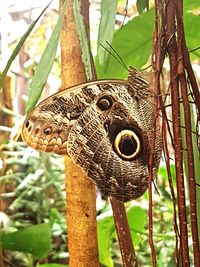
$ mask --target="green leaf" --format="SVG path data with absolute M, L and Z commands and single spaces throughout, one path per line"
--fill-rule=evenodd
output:
M 200 8 L 200 1 L 198 0 L 185 0 L 183 1 L 184 9 L 184 10 L 188 12 L 189 10 L 189 12 L 194 9 L 196 8 Z
M 62 216 L 61 215 L 56 208 L 51 208 L 50 213 L 50 219 L 52 224 L 55 220 L 56 221 L 60 224 L 61 224 Z
M 84 18 L 81 12 L 81 2 L 78 0 L 74 0 L 73 3 L 73 9 L 76 25 L 76 30 L 79 38 L 81 53 L 82 61 L 84 64 L 86 76 L 88 81 L 92 80 L 93 79 L 93 75 L 91 65 L 91 56 L 89 47 L 88 38 L 86 30 L 86 27 L 84 23 Z
M 139 14 L 143 13 L 145 10 L 146 8 L 148 11 L 149 1 L 150 0 L 137 0 L 136 4 L 138 12 L 139 12 Z
M 29 113 L 33 108 L 39 99 L 45 84 L 48 76 L 50 72 L 55 59 L 60 33 L 63 21 L 66 7 L 67 0 L 65 0 L 61 11 L 61 15 L 59 17 L 56 25 L 55 26 L 51 36 L 39 63 L 36 68 L 35 74 L 31 83 L 30 88 L 30 93 L 26 108 L 26 113 Z
M 162 178 L 162 180 L 168 181 L 168 175 L 167 171 L 166 166 L 162 166 L 162 164 L 159 168 L 158 172 L 158 176 L 161 176 Z M 175 183 L 176 179 L 175 181 L 175 165 L 171 164 L 170 167 L 171 174 L 173 183 Z
M 145 210 L 138 206 L 134 206 L 130 208 L 127 213 L 128 220 L 131 232 L 132 240 L 134 244 L 134 245 L 138 245 L 141 237 L 141 233 L 144 232 L 144 227 L 147 222 L 147 216 Z
M 151 52 L 153 28 L 154 10 L 151 10 L 143 14 L 134 18 L 121 28 L 115 32 L 113 39 L 112 46 L 118 53 L 128 67 L 131 66 L 140 69 L 143 65 L 147 63 Z M 109 58 L 108 66 L 102 67 L 99 63 L 99 58 L 96 58 L 96 66 L 98 78 L 127 78 L 127 69 L 120 65 L 112 55 Z
M 200 30 L 199 32 L 200 26 L 200 17 L 192 14 L 190 13 L 186 13 L 184 16 L 185 27 L 186 39 L 187 45 L 189 49 L 189 50 L 194 49 L 200 46 Z M 199 58 L 200 58 L 200 50 L 196 50 L 196 51 L 190 53 L 191 60 L 193 60 Z M 191 26 L 192 24 L 192 28 Z
M 112 242 L 111 238 L 115 230 L 113 217 L 109 216 L 111 217 L 107 217 L 98 222 L 97 228 L 98 230 L 98 239 L 99 257 L 100 263 L 106 266 L 107 267 L 113 267 L 113 263 L 111 255 L 111 246 Z
M 1 233 L 0 239 L 3 249 L 13 251 L 19 251 L 24 253 L 28 253 L 32 254 L 33 258 L 37 259 L 41 259 L 47 255 L 51 248 L 51 224 L 49 223 L 45 223 L 41 224 L 35 225 L 10 233 Z
M 44 13 L 51 3 L 52 1 L 44 8 L 44 9 L 35 21 L 30 25 L 28 29 L 24 34 L 13 51 L 6 65 L 5 69 L 4 69 L 0 78 L 0 89 L 2 88 L 5 78 L 10 67 L 12 63 L 18 54 L 20 50 L 23 45 L 38 21 Z
M 122 5 L 126 5 L 127 4 L 127 0 L 118 0 L 118 4 Z
M 100 65 L 106 64 L 105 63 L 107 59 L 108 53 L 101 45 L 102 45 L 109 49 L 110 50 L 107 44 L 107 43 L 111 44 L 115 30 L 114 28 L 115 24 L 116 11 L 118 2 L 117 0 L 102 0 L 101 3 L 101 16 L 98 34 L 98 44 L 97 51 Z

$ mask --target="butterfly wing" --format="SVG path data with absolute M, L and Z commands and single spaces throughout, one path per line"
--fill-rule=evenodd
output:
M 67 141 L 70 130 L 77 119 L 81 115 L 94 99 L 97 93 L 95 83 L 90 82 L 90 86 L 91 84 L 90 90 L 88 86 L 79 85 L 66 90 L 64 90 L 49 97 L 40 103 L 27 117 L 23 125 L 22 130 L 22 137 L 25 142 L 30 146 L 38 150 L 48 152 L 54 152 L 61 155 L 67 155 Z
M 49 152 L 54 152 L 58 154 L 68 154 L 72 160 L 83 168 L 89 177 L 93 180 L 104 195 L 110 195 L 121 201 L 126 201 L 140 197 L 145 192 L 148 187 L 148 170 L 149 148 L 150 136 L 152 124 L 152 116 L 153 106 L 146 97 L 138 96 L 135 89 L 131 84 L 114 80 L 116 81 L 107 81 L 95 82 L 75 87 L 68 91 L 61 92 L 52 96 L 40 104 L 30 115 L 27 119 L 23 127 L 22 136 L 27 144 L 37 149 Z M 157 150 L 154 166 L 155 171 L 159 163 L 161 151 L 161 140 L 157 132 L 156 145 Z
M 149 100 L 135 97 L 129 92 L 133 89 L 127 84 L 123 85 L 119 84 L 112 84 L 106 83 L 99 86 L 101 92 L 81 115 L 73 126 L 68 136 L 68 153 L 75 163 L 79 165 L 84 169 L 88 176 L 94 180 L 101 192 L 105 195 L 110 195 L 121 201 L 128 201 L 139 197 L 148 189 L 148 174 L 149 146 L 152 123 L 152 118 L 153 106 Z M 161 143 L 158 131 L 157 130 L 156 147 L 158 148 L 156 153 L 157 159 L 154 163 L 154 174 L 160 160 L 161 147 Z

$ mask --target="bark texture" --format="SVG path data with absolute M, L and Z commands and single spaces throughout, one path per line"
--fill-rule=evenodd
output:
M 163 129 L 164 147 L 170 186 L 171 190 L 174 207 L 174 227 L 176 235 L 176 244 L 175 259 L 177 266 L 190 266 L 188 238 L 188 217 L 186 213 L 186 185 L 184 181 L 183 161 L 184 139 L 186 144 L 185 151 L 187 163 L 186 167 L 188 175 L 188 186 L 190 205 L 190 218 L 193 246 L 193 261 L 195 267 L 200 266 L 200 255 L 197 220 L 197 201 L 196 197 L 197 187 L 197 179 L 195 182 L 195 170 L 192 137 L 190 104 L 189 93 L 191 88 L 194 98 L 194 104 L 197 110 L 197 117 L 199 121 L 199 102 L 200 96 L 197 84 L 192 67 L 190 62 L 188 49 L 186 44 L 183 20 L 183 0 L 172 0 L 167 2 L 155 0 L 155 21 L 154 44 L 154 50 L 152 59 L 152 63 L 155 76 L 155 86 L 161 95 L 159 81 L 163 63 L 166 54 L 168 54 L 170 67 L 170 78 L 169 91 L 172 105 L 171 109 L 172 113 L 172 125 L 173 133 L 170 132 L 169 121 L 167 118 L 164 102 L 161 103 L 163 120 Z M 168 129 L 174 151 L 175 160 L 177 191 L 177 201 L 174 193 L 169 165 L 170 159 L 166 142 L 166 129 Z M 181 135 L 181 124 L 180 119 L 181 115 L 184 117 L 185 125 L 185 130 L 183 135 Z M 176 208 L 178 207 L 178 221 L 176 217 Z M 183 114 L 181 114 L 180 105 L 183 105 Z M 187 84 L 187 77 L 189 82 Z M 179 226 L 177 223 L 179 220 Z
M 99 266 L 98 257 L 97 235 L 96 220 L 96 190 L 92 181 L 88 179 L 80 167 L 73 163 L 70 158 L 66 157 L 66 184 L 67 206 L 67 221 L 68 237 L 69 259 L 69 266 L 74 267 Z M 61 38 L 61 67 L 62 89 L 77 84 L 86 82 L 85 70 L 82 62 L 79 41 L 77 35 L 73 12 L 73 1 L 69 0 L 67 4 L 66 14 L 64 20 Z M 87 0 L 82 0 L 82 10 L 86 23 L 84 24 L 89 25 L 88 20 L 88 10 L 89 4 Z

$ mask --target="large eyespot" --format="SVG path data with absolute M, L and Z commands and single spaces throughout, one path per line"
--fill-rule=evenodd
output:
M 134 159 L 140 154 L 142 147 L 141 141 L 139 135 L 134 130 L 126 129 L 125 129 L 120 132 L 117 135 L 114 141 L 114 147 L 115 151 L 122 159 L 127 160 L 132 160 Z
M 103 111 L 110 109 L 113 103 L 113 100 L 111 96 L 105 95 L 107 96 L 103 96 L 98 99 L 97 104 L 98 108 Z

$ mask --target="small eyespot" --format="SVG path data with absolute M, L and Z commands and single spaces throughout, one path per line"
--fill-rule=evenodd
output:
M 110 122 L 111 121 L 105 121 L 104 124 L 104 128 L 107 132 L 109 130 Z
M 35 134 L 37 135 L 39 133 L 40 129 L 40 127 L 36 127 L 35 130 Z
M 114 149 L 115 151 L 122 159 L 127 160 L 132 160 L 139 156 L 142 146 L 140 138 L 138 134 L 132 130 L 126 129 L 125 129 L 120 132 L 117 135 L 114 141 Z
M 98 108 L 103 111 L 108 110 L 110 109 L 113 103 L 113 100 L 111 96 L 105 95 L 107 96 L 103 96 L 98 99 L 97 104 Z
M 30 132 L 32 128 L 31 124 L 28 128 L 29 133 Z
M 29 126 L 29 121 L 27 121 L 25 125 L 26 128 L 30 127 Z
M 44 134 L 47 135 L 51 134 L 52 132 L 52 128 L 50 127 L 44 129 Z

